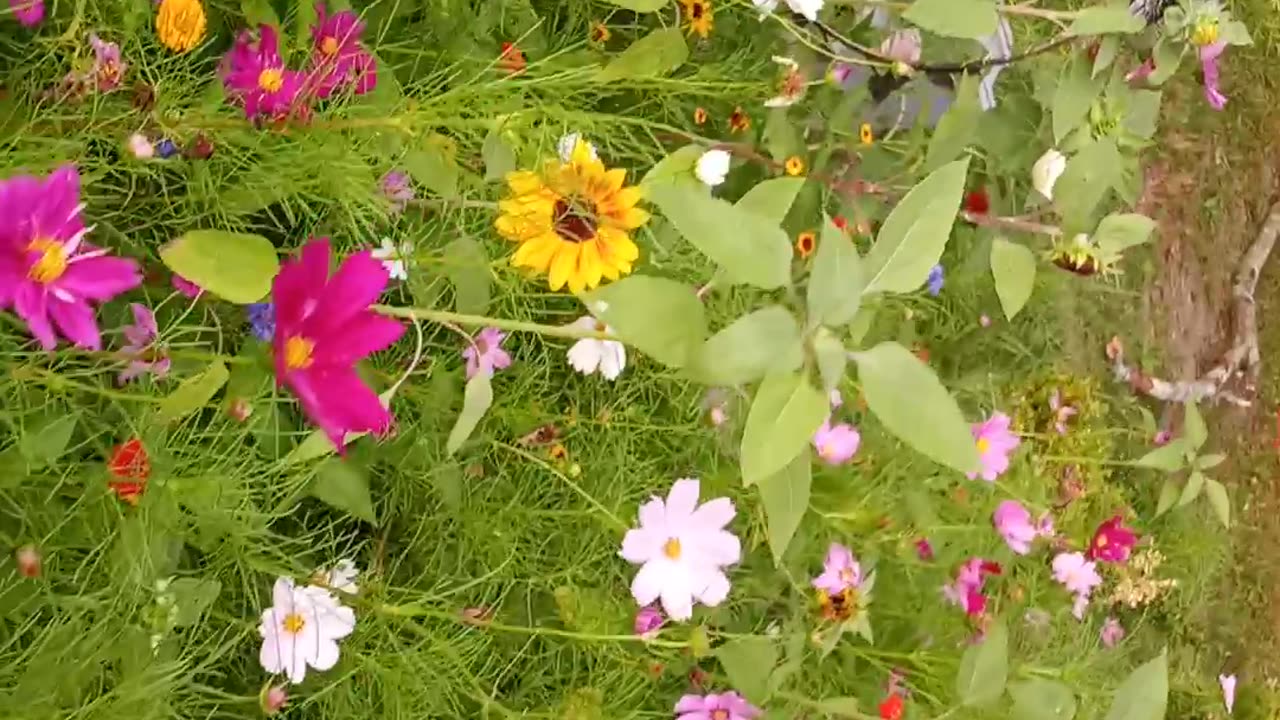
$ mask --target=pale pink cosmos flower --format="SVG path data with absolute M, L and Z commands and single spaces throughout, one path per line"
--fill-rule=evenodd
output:
M 840 465 L 848 462 L 856 453 L 860 445 L 860 434 L 852 425 L 840 423 L 833 426 L 828 418 L 814 434 L 812 442 L 820 458 L 830 465 Z
M 879 54 L 889 59 L 912 67 L 919 62 L 921 55 L 921 35 L 919 29 L 910 29 L 894 31 L 884 39 L 879 47 Z
M 1222 692 L 1225 707 L 1229 715 L 1232 714 L 1235 700 L 1237 680 L 1235 675 L 1220 674 L 1218 678 Z
M 1204 92 L 1207 102 L 1216 110 L 1222 110 L 1227 102 L 1227 97 L 1219 90 L 1220 73 L 1218 61 L 1226 47 L 1226 43 L 1220 41 L 1199 47 L 1199 56 L 1201 63 L 1204 82 Z
M 130 307 L 134 317 L 134 324 L 123 326 L 122 331 L 128 344 L 121 351 L 129 360 L 127 367 L 119 375 L 118 382 L 122 384 L 146 373 L 151 373 L 158 377 L 164 377 L 170 369 L 170 359 L 159 350 L 153 348 L 158 335 L 158 328 L 153 312 L 144 305 L 132 303 Z
M 648 605 L 640 609 L 637 613 L 634 620 L 634 633 L 647 640 L 656 636 L 658 631 L 665 622 L 665 618 L 659 608 L 653 605 Z
M 731 691 L 720 694 L 710 694 L 703 696 L 689 694 L 682 696 L 673 710 L 677 715 L 676 720 L 752 720 L 760 716 L 761 710 L 752 705 L 736 692 Z
M 1013 552 L 1022 555 L 1029 554 L 1032 542 L 1040 535 L 1040 528 L 1032 523 L 1030 513 L 1021 503 L 1011 500 L 1005 500 L 998 505 L 993 515 L 993 524 Z
M 482 370 L 487 376 L 491 377 L 495 371 L 505 369 L 511 365 L 512 360 L 509 354 L 500 346 L 507 335 L 495 327 L 489 327 L 484 329 L 473 338 L 472 343 L 462 350 L 462 356 L 466 362 L 466 376 L 469 380 Z
M 1075 407 L 1063 402 L 1059 389 L 1054 389 L 1050 396 L 1049 401 L 1050 408 L 1054 414 L 1054 428 L 1059 435 L 1065 435 L 1067 432 L 1067 421 L 1072 417 L 1078 414 L 1078 410 Z
M 986 481 L 992 482 L 1009 468 L 1009 455 L 1020 443 L 1019 438 L 1010 431 L 1010 417 L 1001 412 L 996 412 L 987 420 L 973 425 L 971 429 L 980 457 L 981 468 L 980 473 L 970 473 L 966 475 L 971 480 L 980 475 Z
M 1062 584 L 1067 591 L 1075 595 L 1072 613 L 1078 619 L 1082 619 L 1084 611 L 1088 605 L 1090 594 L 1102 581 L 1096 569 L 1096 563 L 1087 559 L 1082 552 L 1059 553 L 1052 561 L 1052 567 L 1055 580 Z
M 639 605 L 646 606 L 660 599 L 662 608 L 671 619 L 681 621 L 690 619 L 695 601 L 708 606 L 718 606 L 728 595 L 730 584 L 722 569 L 741 560 L 740 540 L 725 528 L 735 515 L 734 503 L 724 496 L 698 505 L 700 486 L 698 479 L 682 479 L 675 482 L 665 500 L 655 497 L 639 507 L 639 528 L 627 530 L 619 555 L 629 562 L 641 566 L 631 585 L 631 593 Z
M 1117 619 L 1113 617 L 1107 617 L 1100 632 L 1100 639 L 1104 647 L 1111 648 L 1121 641 L 1126 636 L 1126 631 Z
M 849 548 L 839 543 L 831 543 L 824 560 L 823 572 L 812 580 L 813 587 L 826 592 L 830 595 L 836 595 L 849 588 L 857 587 L 861 582 L 862 578 L 860 565 Z

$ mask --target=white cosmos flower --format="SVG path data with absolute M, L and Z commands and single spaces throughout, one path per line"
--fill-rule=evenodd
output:
M 406 262 L 404 258 L 410 253 L 410 248 L 407 244 L 398 247 L 388 238 L 383 238 L 380 247 L 372 250 L 372 257 L 381 261 L 384 268 L 392 279 L 404 281 L 408 279 Z
M 593 338 L 581 338 L 568 351 L 567 357 L 571 366 L 580 373 L 589 375 L 597 372 L 608 380 L 615 380 L 626 366 L 626 355 L 625 346 L 618 341 Z M 575 321 L 568 326 L 579 330 L 594 330 L 609 333 L 610 329 L 591 316 L 585 316 Z
M 281 577 L 276 580 L 273 590 L 273 605 L 262 613 L 259 632 L 263 640 L 259 658 L 262 666 L 268 673 L 283 673 L 292 683 L 301 683 L 305 678 L 308 667 L 323 671 L 333 668 L 339 658 L 337 641 L 353 632 L 355 621 L 354 610 L 343 606 L 328 590 L 311 586 L 296 587 L 291 578 Z
M 1034 164 L 1031 172 L 1033 187 L 1043 196 L 1047 199 L 1052 200 L 1054 187 L 1058 179 L 1066 169 L 1067 157 L 1056 149 L 1050 148 Z
M 715 187 L 723 183 L 729 170 L 731 157 L 727 151 L 720 149 L 712 149 L 702 154 L 697 161 L 695 168 L 695 174 L 700 181 L 711 187 Z
M 561 161 L 566 163 L 570 162 L 573 151 L 579 141 L 586 142 L 589 149 L 589 153 L 592 159 L 598 159 L 598 154 L 594 144 L 587 141 L 578 133 L 574 132 L 563 135 L 557 143 L 557 151 Z
M 324 583 L 328 588 L 351 594 L 358 594 L 359 588 L 355 582 L 360 572 L 351 559 L 340 559 L 329 571 L 322 571 Z

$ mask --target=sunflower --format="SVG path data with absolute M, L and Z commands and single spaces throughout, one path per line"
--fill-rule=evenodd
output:
M 598 45 L 606 43 L 611 38 L 611 32 L 607 26 L 601 22 L 596 22 L 591 27 L 589 35 L 590 42 Z
M 688 32 L 697 34 L 704 39 L 708 37 L 713 25 L 711 0 L 681 0 L 688 23 Z
M 513 265 L 547 273 L 550 289 L 558 290 L 566 286 L 574 293 L 598 286 L 602 278 L 613 280 L 630 273 L 639 252 L 629 233 L 649 221 L 649 213 L 636 206 L 643 193 L 638 187 L 625 186 L 625 169 L 607 170 L 586 141 L 578 140 L 567 163 L 555 158 L 546 162 L 541 172 L 517 171 L 506 175 L 511 195 L 499 203 L 500 215 L 494 223 L 501 236 L 521 244 L 510 260 Z
M 862 123 L 860 127 L 860 142 L 864 145 L 871 145 L 874 141 L 874 135 L 872 127 L 869 123 Z
M 695 124 L 700 126 L 706 124 L 708 117 L 708 113 L 703 107 L 697 107 L 694 112 L 693 119 Z
M 200 0 L 162 0 L 159 5 L 155 21 L 157 35 L 163 45 L 175 52 L 186 52 L 194 48 L 203 39 L 206 28 L 206 15 Z
M 804 173 L 805 169 L 805 163 L 803 159 L 798 156 L 789 156 L 784 163 L 784 169 L 787 175 L 795 177 Z
M 745 113 L 741 107 L 736 107 L 730 116 L 729 121 L 730 130 L 735 133 L 749 130 L 751 126 L 751 121 L 750 116 Z
M 808 258 L 814 250 L 816 245 L 816 235 L 812 230 L 799 233 L 794 247 L 801 258 Z

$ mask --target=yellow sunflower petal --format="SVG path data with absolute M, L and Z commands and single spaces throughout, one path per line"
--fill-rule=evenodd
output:
M 506 181 L 512 193 L 518 195 L 523 195 L 537 192 L 544 187 L 541 177 L 535 172 L 523 170 L 508 172 L 506 176 Z
M 580 260 L 580 272 L 587 288 L 594 288 L 599 285 L 603 271 L 603 262 L 599 250 L 601 241 L 598 237 L 595 241 L 583 244 Z
M 556 291 L 562 288 L 576 270 L 579 251 L 578 243 L 562 242 L 550 264 L 548 274 L 548 281 L 551 290 Z
M 626 173 L 625 169 L 619 168 L 615 168 L 604 173 L 604 178 L 606 182 L 607 191 L 614 194 L 622 189 L 626 179 Z
M 552 259 L 562 243 L 560 239 L 552 233 L 524 242 L 510 260 L 513 265 L 526 267 L 539 271 L 546 271 Z

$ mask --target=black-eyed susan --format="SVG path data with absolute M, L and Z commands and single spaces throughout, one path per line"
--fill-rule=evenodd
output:
M 730 116 L 729 121 L 730 130 L 735 133 L 744 132 L 750 129 L 751 125 L 751 117 L 740 107 L 736 107 Z
M 511 194 L 499 204 L 500 214 L 494 225 L 501 235 L 520 244 L 510 261 L 513 265 L 547 273 L 550 290 L 558 290 L 564 287 L 575 293 L 598 286 L 602 279 L 615 280 L 630 273 L 639 252 L 629 233 L 649 221 L 649 212 L 636 207 L 643 193 L 638 187 L 625 186 L 625 169 L 607 169 L 593 154 L 590 143 L 579 139 L 568 160 L 548 159 L 540 172 L 520 171 L 509 173 L 506 178 Z
M 804 160 L 798 156 L 789 156 L 784 163 L 784 170 L 786 174 L 793 177 L 802 175 L 805 171 L 806 167 Z
M 861 124 L 859 132 L 859 138 L 862 145 L 871 145 L 874 141 L 874 132 L 870 123 L 864 123 Z
M 568 455 L 568 452 L 564 444 L 556 443 L 548 449 L 548 456 L 550 460 L 556 463 L 560 463 L 567 459 Z
M 603 22 L 595 22 L 592 26 L 589 32 L 589 39 L 591 43 L 599 45 L 606 43 L 611 37 L 611 31 Z
M 713 27 L 713 12 L 710 0 L 681 0 L 689 34 L 697 34 L 704 39 L 708 37 Z
M 699 107 L 694 110 L 693 119 L 694 123 L 699 126 L 704 125 L 708 119 L 708 114 L 705 108 Z
M 802 258 L 808 258 L 813 252 L 816 246 L 816 233 L 812 231 L 805 231 L 798 234 L 795 244 L 796 253 Z
M 157 12 L 155 23 L 157 35 L 162 44 L 174 52 L 186 52 L 192 49 L 203 39 L 206 28 L 206 13 L 200 0 L 161 0 Z

